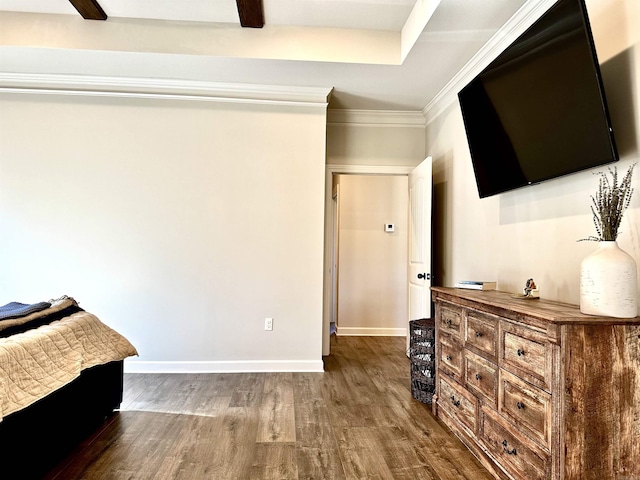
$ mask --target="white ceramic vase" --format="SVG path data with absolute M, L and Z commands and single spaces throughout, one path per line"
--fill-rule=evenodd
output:
M 632 318 L 638 316 L 637 295 L 637 281 L 636 264 L 633 258 L 620 249 L 616 241 L 600 241 L 596 250 L 582 261 L 581 265 L 580 288 L 580 309 L 582 313 L 587 314 L 620 318 Z

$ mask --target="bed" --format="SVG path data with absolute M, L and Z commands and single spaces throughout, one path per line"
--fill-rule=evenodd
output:
M 97 317 L 83 310 L 73 298 L 65 296 L 55 300 L 28 305 L 13 302 L 0 308 L 0 455 L 3 471 L 19 472 L 20 478 L 40 478 L 84 439 L 94 431 L 119 407 L 122 400 L 123 374 L 123 359 L 136 355 L 137 351 L 127 339 L 101 322 Z

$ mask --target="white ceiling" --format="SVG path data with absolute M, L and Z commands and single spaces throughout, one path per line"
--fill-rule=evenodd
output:
M 266 25 L 288 25 L 370 29 L 377 30 L 399 30 L 403 26 L 415 4 L 415 0 L 262 0 Z M 110 18 L 142 18 L 160 20 L 175 20 L 238 24 L 238 14 L 235 0 L 99 0 L 100 5 Z M 58 14 L 77 14 L 69 0 L 0 0 L 0 9 L 10 11 L 34 12 Z
M 118 48 L 111 49 L 80 47 L 50 49 L 40 45 L 5 48 L 0 57 L 0 71 L 34 71 L 52 73 L 75 73 L 99 75 L 182 79 L 269 85 L 333 87 L 330 108 L 420 111 L 527 0 L 442 0 L 401 65 L 345 61 L 320 61 L 316 60 L 267 58 L 254 47 L 255 54 L 208 54 L 180 48 L 180 40 L 172 51 L 142 49 L 132 41 L 128 46 L 120 34 Z M 242 35 L 253 36 L 253 46 L 288 31 L 302 34 L 302 30 L 276 30 L 282 28 L 304 27 L 336 38 L 337 49 L 365 50 L 368 45 L 347 45 L 343 35 L 353 31 L 366 39 L 384 35 L 390 38 L 401 32 L 414 7 L 415 0 L 263 0 L 265 21 L 264 29 L 242 29 Z M 239 24 L 235 0 L 100 0 L 100 4 L 110 18 L 106 21 L 131 26 L 135 19 L 145 19 L 140 27 L 175 25 L 183 32 L 210 27 L 211 35 L 238 34 Z M 96 21 L 82 20 L 67 0 L 0 0 L 0 11 L 9 11 L 51 14 L 50 18 L 63 18 L 56 15 L 73 16 L 78 29 L 101 28 Z

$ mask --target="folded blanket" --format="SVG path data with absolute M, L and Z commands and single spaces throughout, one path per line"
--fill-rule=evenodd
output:
M 4 338 L 19 333 L 48 324 L 82 310 L 74 299 L 70 297 L 64 296 L 60 298 L 41 303 L 48 303 L 49 307 L 18 318 L 12 318 L 0 320 L 0 338 Z
M 104 324 L 92 314 L 82 311 L 48 325 L 6 338 L 0 339 L 0 423 L 3 417 L 28 406 L 78 377 L 83 370 L 138 354 L 126 338 Z
M 30 314 L 36 312 L 49 308 L 52 304 L 48 302 L 41 302 L 33 304 L 25 304 L 17 302 L 11 302 L 3 306 L 0 306 L 0 320 L 22 317 Z

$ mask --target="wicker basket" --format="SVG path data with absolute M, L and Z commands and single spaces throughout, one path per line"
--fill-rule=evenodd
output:
M 432 398 L 435 392 L 435 322 L 431 319 L 410 320 L 410 350 L 411 376 L 411 390 L 413 398 L 427 404 L 432 403 Z

